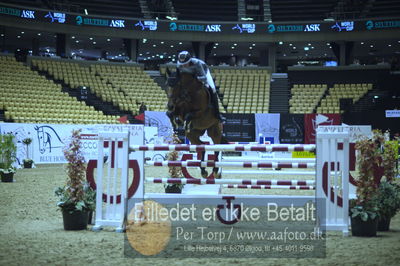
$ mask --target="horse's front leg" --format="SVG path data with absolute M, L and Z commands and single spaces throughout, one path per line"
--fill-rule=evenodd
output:
M 206 167 L 200 167 L 201 172 L 201 176 L 204 178 L 208 178 L 208 173 L 206 169 L 204 168 Z M 203 151 L 202 150 L 201 155 L 200 161 L 204 161 L 202 162 L 206 161 L 205 158 L 205 151 Z
M 185 115 L 184 120 L 184 126 L 185 132 L 190 133 L 192 126 L 193 113 L 189 113 Z
M 215 179 L 220 179 L 221 177 L 221 168 L 217 167 L 213 167 L 213 174 Z M 215 162 L 218 162 L 219 160 L 219 156 L 220 152 L 219 151 L 215 151 L 214 154 L 215 158 Z
M 174 132 L 176 132 L 179 126 L 179 124 L 177 122 L 177 117 L 174 115 L 173 111 L 167 111 L 166 114 L 170 120 L 171 124 L 173 127 Z

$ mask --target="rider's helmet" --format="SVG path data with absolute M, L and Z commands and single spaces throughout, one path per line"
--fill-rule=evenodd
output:
M 178 54 L 178 66 L 184 65 L 188 63 L 192 57 L 191 58 L 191 54 L 187 51 L 183 51 Z

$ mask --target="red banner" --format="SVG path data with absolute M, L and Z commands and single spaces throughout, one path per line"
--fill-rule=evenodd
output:
M 305 143 L 308 144 L 315 144 L 316 134 L 316 128 L 320 125 L 340 125 L 341 123 L 341 118 L 340 114 L 305 114 L 304 117 L 305 139 Z

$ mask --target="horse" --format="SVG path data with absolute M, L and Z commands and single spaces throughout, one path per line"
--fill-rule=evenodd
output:
M 189 139 L 192 144 L 197 145 L 206 144 L 199 139 L 206 131 L 209 137 L 213 140 L 214 144 L 223 144 L 228 143 L 222 133 L 222 124 L 215 114 L 213 107 L 210 107 L 210 97 L 208 89 L 195 76 L 190 70 L 177 70 L 171 73 L 167 68 L 168 100 L 168 109 L 167 114 L 175 130 L 182 125 L 185 131 L 185 136 Z M 218 167 L 213 167 L 214 178 L 221 178 L 221 174 Z M 208 174 L 204 167 L 201 167 L 201 174 L 203 178 L 207 178 Z M 216 162 L 218 160 L 219 152 L 214 152 Z M 205 156 L 205 152 L 202 152 L 202 160 Z

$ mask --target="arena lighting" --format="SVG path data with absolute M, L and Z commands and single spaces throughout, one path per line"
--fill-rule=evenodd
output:
M 280 40 L 279 45 L 283 45 L 283 42 L 281 41 Z
M 91 37 L 88 39 L 93 40 L 93 38 Z
M 85 15 L 88 15 L 88 12 L 86 8 L 84 9 Z
M 22 31 L 21 34 L 22 34 L 26 33 Z
M 364 43 L 365 42 L 361 42 L 362 46 Z
M 21 38 L 20 34 L 19 36 L 18 34 L 17 38 Z
M 38 36 L 41 36 L 41 33 L 37 33 Z
M 106 40 L 109 42 L 112 40 L 108 39 Z
M 389 44 L 388 47 L 391 47 L 393 45 Z
M 71 39 L 75 39 L 75 36 L 71 36 Z
M 249 17 L 245 18 L 241 18 L 241 20 L 248 21 L 250 21 L 255 20 L 253 18 Z
M 177 20 L 177 17 L 171 16 L 166 16 L 167 19 L 172 20 Z
M 179 42 L 179 45 L 182 45 L 182 42 Z
M 305 48 L 304 46 L 304 50 L 307 51 L 309 50 L 309 47 L 306 46 Z

